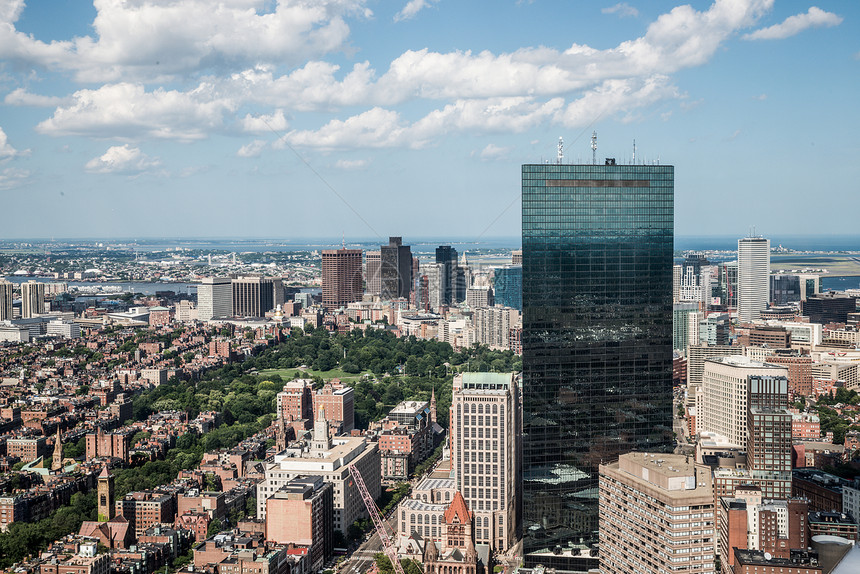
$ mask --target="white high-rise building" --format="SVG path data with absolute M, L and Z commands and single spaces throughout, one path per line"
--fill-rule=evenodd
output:
M 7 320 L 11 320 L 13 317 L 13 284 L 4 280 L 0 280 L 0 321 Z
M 519 387 L 514 373 L 463 373 L 454 376 L 452 404 L 450 411 L 450 425 L 452 472 L 456 487 L 461 493 L 474 514 L 476 544 L 486 544 L 498 552 L 504 552 L 514 544 L 518 504 L 519 438 L 522 426 Z
M 45 284 L 32 281 L 29 281 L 21 285 L 22 293 L 22 318 L 32 318 L 38 315 L 45 313 Z
M 770 275 L 770 240 L 759 237 L 746 237 L 738 240 L 738 292 L 737 296 L 738 312 L 738 322 L 747 323 L 760 318 L 761 311 L 766 309 L 769 301 Z
M 224 278 L 210 277 L 208 278 L 203 278 L 198 288 L 198 319 L 201 321 L 207 321 L 213 319 L 230 317 L 232 314 L 233 300 L 232 302 L 233 293 L 232 282 L 230 278 Z
M 449 277 L 446 273 L 446 268 L 444 264 L 440 263 L 431 263 L 422 266 L 421 272 L 427 277 L 428 300 L 430 308 L 435 311 L 445 303 L 445 295 L 449 282 Z

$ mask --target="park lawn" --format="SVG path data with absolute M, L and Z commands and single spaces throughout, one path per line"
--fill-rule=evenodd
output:
M 369 371 L 357 374 L 347 373 L 337 368 L 326 371 L 320 371 L 307 368 L 303 369 L 297 368 L 290 368 L 286 369 L 265 369 L 260 371 L 260 375 L 267 376 L 279 375 L 285 380 L 290 380 L 294 377 L 296 372 L 306 372 L 311 376 L 318 376 L 326 380 L 337 378 L 343 381 L 349 381 L 360 380 L 364 374 L 368 374 L 373 375 Z

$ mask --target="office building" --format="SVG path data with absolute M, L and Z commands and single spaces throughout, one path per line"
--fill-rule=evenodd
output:
M 240 276 L 232 280 L 233 306 L 233 316 L 240 317 L 263 317 L 265 313 L 275 309 L 276 281 L 271 278 L 256 276 Z M 281 280 L 277 280 L 277 286 L 282 287 Z
M 383 300 L 391 300 L 401 298 L 409 299 L 412 286 L 412 270 L 413 260 L 410 247 L 403 245 L 401 237 L 390 237 L 388 246 L 380 246 L 380 295 Z
M 695 315 L 696 321 L 695 325 L 698 326 L 698 314 L 699 304 L 694 302 L 682 302 L 678 303 L 674 303 L 672 315 L 673 324 L 672 341 L 673 349 L 679 351 L 686 356 L 688 348 L 690 344 L 690 317 Z M 694 339 L 694 343 L 698 343 L 698 335 Z
M 703 276 L 703 272 L 710 264 L 706 257 L 700 253 L 691 253 L 685 259 L 681 269 L 680 292 L 680 301 L 690 301 L 707 303 L 710 301 L 709 284 L 709 273 Z
M 698 342 L 711 346 L 723 346 L 729 344 L 730 326 L 730 319 L 728 314 L 711 314 L 711 315 L 699 321 L 698 332 Z
M 495 269 L 493 273 L 493 287 L 495 300 L 496 304 L 516 309 L 522 311 L 522 265 L 508 265 L 504 267 Z
M 702 390 L 703 398 L 700 411 L 697 404 L 697 426 L 700 431 L 714 432 L 726 438 L 731 444 L 742 447 L 747 444 L 747 414 L 753 386 L 757 389 L 759 385 L 771 384 L 778 385 L 774 393 L 778 394 L 784 384 L 784 392 L 787 397 L 788 379 L 788 370 L 784 367 L 752 361 L 744 356 L 735 355 L 730 357 L 713 358 L 705 361 L 702 379 Z M 788 427 L 790 438 L 790 417 Z M 782 404 L 780 400 L 773 404 Z
M 474 341 L 488 346 L 495 349 L 511 350 L 510 341 L 511 330 L 521 326 L 520 313 L 515 309 L 498 306 L 492 307 L 481 307 L 473 310 L 472 319 L 472 326 L 474 330 Z
M 681 282 L 682 278 L 683 268 L 681 265 L 674 265 L 673 268 L 673 304 L 676 304 L 680 302 Z
M 381 251 L 368 251 L 365 255 L 365 275 L 366 281 L 365 294 L 372 295 L 378 296 L 381 291 Z
M 292 544 L 307 547 L 311 569 L 318 572 L 333 553 L 333 487 L 319 476 L 307 477 L 300 476 L 292 479 L 266 500 L 266 540 L 281 544 Z
M 231 278 L 210 277 L 202 279 L 200 284 L 197 289 L 198 301 L 198 320 L 203 321 L 232 317 L 233 312 L 233 293 L 232 282 Z
M 322 304 L 328 309 L 336 309 L 345 306 L 349 303 L 362 300 L 363 291 L 362 262 L 362 251 L 358 249 L 323 250 L 322 254 Z
M 72 321 L 56 319 L 47 323 L 46 334 L 49 336 L 55 336 L 70 339 L 79 338 L 81 334 L 81 329 L 80 325 Z
M 747 237 L 738 240 L 738 323 L 749 323 L 759 318 L 762 310 L 766 309 L 770 298 L 769 290 L 770 284 L 770 240 L 759 237 Z
M 819 294 L 821 285 L 820 276 L 816 274 L 775 274 L 770 276 L 770 281 L 771 303 L 774 305 L 785 305 L 793 303 L 806 301 L 808 297 Z
M 446 304 L 446 295 L 448 288 L 450 276 L 446 269 L 445 265 L 440 263 L 424 265 L 422 271 L 424 277 L 426 277 L 426 287 L 427 291 L 426 299 L 430 309 L 436 311 L 442 306 Z
M 856 312 L 857 308 L 856 303 L 857 298 L 843 293 L 828 292 L 820 294 L 809 296 L 802 304 L 803 315 L 809 317 L 809 322 L 825 325 L 829 323 L 847 323 L 849 313 Z
M 13 319 L 13 284 L 4 280 L 0 280 L 0 321 L 9 320 Z
M 666 451 L 672 447 L 672 314 L 674 166 L 661 165 L 617 165 L 609 158 L 604 165 L 531 164 L 522 166 L 523 299 L 523 464 L 524 551 L 526 566 L 540 564 L 560 570 L 581 570 L 596 566 L 596 558 L 572 550 L 572 542 L 596 543 L 598 524 L 597 500 L 591 494 L 597 489 L 599 464 L 613 462 L 620 454 L 632 451 Z
M 680 455 L 657 455 L 642 453 L 628 453 L 620 456 L 617 462 L 600 466 L 599 500 L 600 504 L 600 573 L 611 574 L 683 572 L 714 573 L 714 500 L 710 469 L 699 465 Z
M 470 309 L 474 309 L 482 307 L 490 307 L 494 305 L 494 295 L 491 286 L 481 286 L 479 287 L 471 287 L 466 290 L 466 304 Z
M 728 309 L 737 309 L 738 281 L 738 261 L 731 261 L 722 263 L 718 265 L 718 287 L 721 305 Z
M 438 246 L 435 252 L 435 263 L 443 266 L 443 274 L 445 278 L 444 304 L 452 305 L 457 303 L 458 282 L 458 253 L 452 246 Z
M 29 281 L 21 284 L 22 302 L 22 313 L 21 317 L 24 319 L 31 318 L 45 313 L 45 284 L 32 281 Z
M 517 541 L 518 501 L 519 441 L 521 420 L 519 389 L 514 373 L 463 373 L 454 376 L 452 403 L 450 410 L 450 438 L 452 466 L 456 487 L 462 494 L 475 516 L 475 541 L 480 544 L 488 544 L 495 552 L 504 552 Z

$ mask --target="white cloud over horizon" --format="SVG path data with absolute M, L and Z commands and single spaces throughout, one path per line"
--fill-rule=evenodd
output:
M 149 157 L 138 148 L 126 145 L 110 147 L 104 154 L 87 162 L 85 166 L 86 171 L 97 174 L 114 174 L 137 175 L 160 166 L 160 160 Z

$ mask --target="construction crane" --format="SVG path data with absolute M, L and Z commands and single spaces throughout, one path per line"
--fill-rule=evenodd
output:
M 349 467 L 350 474 L 354 480 L 359 492 L 370 515 L 383 546 L 383 550 L 390 560 L 396 574 L 405 574 L 401 564 L 398 558 L 397 551 L 393 542 L 389 536 L 374 500 L 367 488 L 360 473 L 354 464 Z

